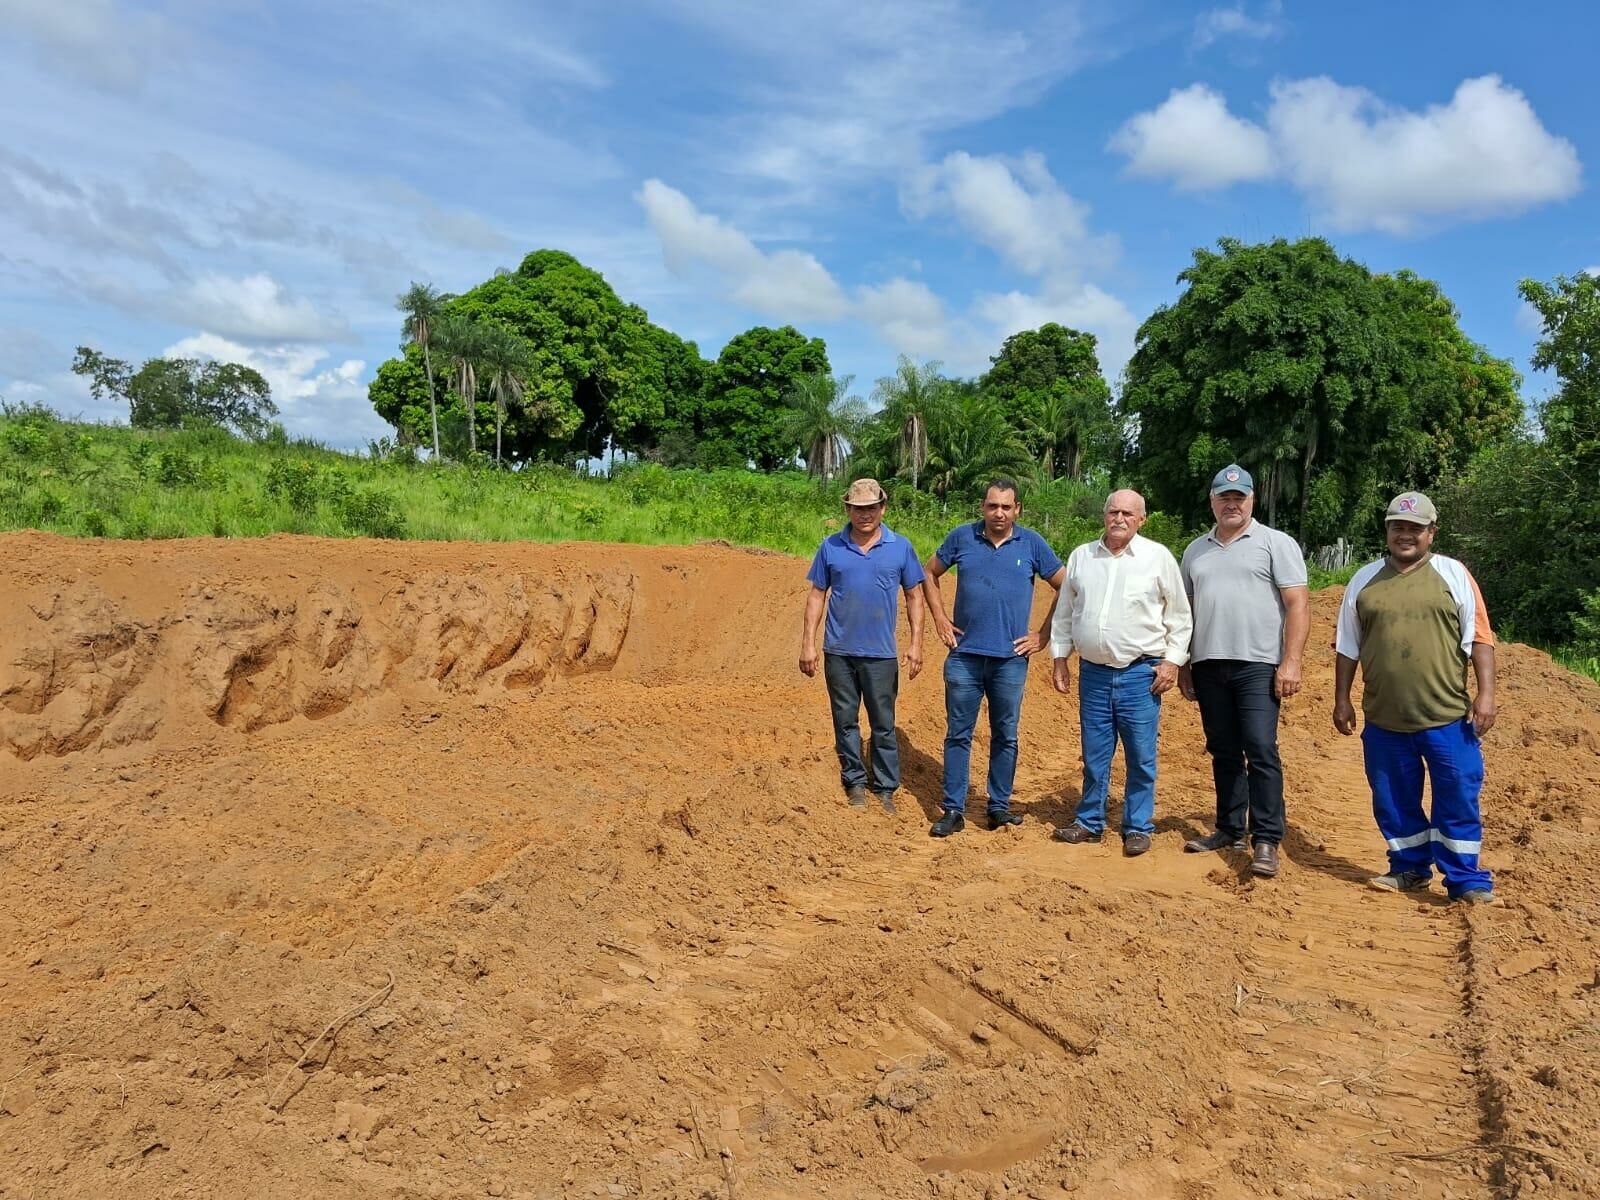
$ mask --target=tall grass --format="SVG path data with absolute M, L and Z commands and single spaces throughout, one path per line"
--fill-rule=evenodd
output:
M 37 408 L 0 412 L 0 529 L 40 528 L 71 535 L 122 538 L 256 536 L 279 532 L 444 540 L 586 540 L 679 544 L 715 539 L 809 556 L 823 536 L 841 526 L 843 481 L 822 484 L 798 472 L 694 471 L 632 465 L 608 480 L 543 465 L 516 471 L 420 464 L 402 455 L 381 459 L 339 454 L 311 443 L 284 440 L 251 443 L 214 429 L 162 432 L 64 422 Z M 1100 493 L 1081 482 L 1059 481 L 1025 491 L 1025 518 L 1063 552 L 1099 533 Z M 953 525 L 977 516 L 976 497 L 944 502 L 909 491 L 891 504 L 887 520 L 927 555 Z M 1144 532 L 1177 547 L 1184 541 L 1181 528 L 1164 514 L 1154 514 Z

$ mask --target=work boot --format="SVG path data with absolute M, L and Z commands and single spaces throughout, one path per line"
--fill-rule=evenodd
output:
M 891 790 L 884 790 L 877 793 L 877 797 L 884 812 L 889 815 L 896 815 L 897 809 L 893 797 L 895 793 Z
M 1103 839 L 1103 833 L 1093 833 L 1076 821 L 1069 825 L 1055 830 L 1052 835 L 1052 839 L 1061 842 L 1071 844 L 1100 843 Z
M 960 811 L 948 810 L 930 827 L 930 836 L 936 838 L 944 838 L 964 830 L 965 826 L 964 816 Z
M 1456 898 L 1462 902 L 1473 905 L 1495 905 L 1500 902 L 1491 889 L 1472 889 L 1464 892 Z
M 1247 849 L 1246 840 L 1242 835 L 1237 836 L 1228 834 L 1219 829 L 1208 836 L 1187 840 L 1184 845 L 1184 851 L 1188 853 L 1212 852 L 1226 849 L 1243 851 Z
M 866 788 L 861 785 L 856 785 L 847 789 L 848 804 L 853 808 L 861 809 L 866 807 L 867 801 Z
M 1020 826 L 1023 822 L 1022 815 L 1006 811 L 992 810 L 987 813 L 987 821 L 988 829 L 992 831 L 1009 826 Z
M 1145 853 L 1151 848 L 1152 842 L 1150 835 L 1144 833 L 1136 832 L 1125 835 L 1123 839 L 1123 852 L 1126 857 L 1136 857 Z
M 1379 890 L 1398 892 L 1406 892 L 1426 889 L 1429 885 L 1430 880 L 1427 874 L 1411 871 L 1396 871 L 1368 879 L 1369 886 Z
M 1271 878 L 1277 875 L 1279 868 L 1279 847 L 1275 844 L 1263 841 L 1255 843 L 1253 856 L 1250 869 L 1253 874 L 1260 877 Z

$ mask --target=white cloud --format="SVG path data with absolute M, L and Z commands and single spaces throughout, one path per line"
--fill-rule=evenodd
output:
M 1049 87 L 1087 61 L 1093 52 L 1078 4 L 1029 5 L 1020 9 L 962 3 L 957 0 L 881 0 L 865 7 L 857 0 L 799 0 L 762 7 L 758 19 L 741 0 L 650 0 L 655 7 L 727 44 L 734 52 L 724 72 L 736 117 L 720 117 L 691 145 L 711 148 L 712 165 L 745 183 L 753 176 L 784 186 L 796 200 L 824 195 L 828 186 L 852 177 L 896 175 L 923 162 L 930 136 L 978 123 L 1038 99 Z
M 364 360 L 350 358 L 323 368 L 329 352 L 315 345 L 248 346 L 210 332 L 202 332 L 174 343 L 163 352 L 163 356 L 239 363 L 257 369 L 267 381 L 280 412 L 278 419 L 295 435 L 308 436 L 340 449 L 363 448 L 369 440 L 393 431 L 374 411 L 368 402 Z
M 678 274 L 687 274 L 697 262 L 708 265 L 726 280 L 736 301 L 763 314 L 783 320 L 834 320 L 844 315 L 850 306 L 847 297 L 827 269 L 811 254 L 790 249 L 764 252 L 747 235 L 713 215 L 702 213 L 686 195 L 657 179 L 648 180 L 636 195 L 659 239 L 668 268 Z
M 925 283 L 896 277 L 883 284 L 864 286 L 857 291 L 857 307 L 860 317 L 897 353 L 919 358 L 939 357 L 949 352 L 951 335 L 944 303 Z
M 230 338 L 259 341 L 289 341 L 338 339 L 349 334 L 344 320 L 322 316 L 308 300 L 291 298 L 280 283 L 264 272 L 237 278 L 217 274 L 205 274 L 186 287 L 174 301 L 177 318 Z
M 1093 234 L 1088 227 L 1089 208 L 1059 187 L 1040 155 L 1032 152 L 1012 161 L 999 156 L 979 157 L 957 151 L 939 163 L 915 172 L 903 192 L 903 204 L 914 217 L 948 211 L 961 225 L 1016 269 L 1037 276 L 1073 275 L 1110 265 L 1120 250 L 1114 236 Z
M 1134 116 L 1114 134 L 1107 148 L 1128 158 L 1128 175 L 1172 179 L 1180 191 L 1222 188 L 1238 182 L 1267 179 L 1274 173 L 1271 141 L 1265 130 L 1230 113 L 1223 96 L 1200 83 L 1175 91 L 1156 109 Z
M 1098 356 L 1103 374 L 1114 386 L 1133 350 L 1138 320 L 1124 302 L 1093 284 L 1061 285 L 1046 286 L 1037 295 L 1015 291 L 981 296 L 974 305 L 974 312 L 992 328 L 995 345 L 1011 334 L 1053 322 L 1096 335 Z
M 1282 178 L 1303 193 L 1318 218 L 1338 232 L 1374 230 L 1400 235 L 1416 234 L 1451 222 L 1514 214 L 1575 195 L 1581 183 L 1581 165 L 1572 143 L 1547 131 L 1523 94 L 1490 75 L 1461 82 L 1450 102 L 1413 113 L 1386 104 L 1370 92 L 1321 78 L 1274 84 L 1265 129 L 1230 114 L 1222 98 L 1200 84 L 1172 95 L 1159 109 L 1133 117 L 1112 140 L 1110 148 L 1129 157 L 1131 173 L 1170 178 L 1181 188 L 1216 187 L 1241 179 Z M 1184 139 L 1195 139 L 1186 153 Z
M 1573 144 L 1546 131 L 1523 94 L 1492 75 L 1461 82 L 1450 102 L 1416 113 L 1390 108 L 1364 89 L 1344 87 L 1324 77 L 1274 86 L 1269 122 L 1287 178 L 1306 194 L 1321 215 L 1337 230 L 1375 229 L 1398 234 L 1415 233 L 1432 221 L 1512 214 L 1576 194 L 1582 170 Z
M 158 15 L 126 8 L 112 0 L 0 0 L 0 28 L 33 44 L 42 58 L 53 68 L 97 89 L 130 93 L 142 86 L 152 68 L 159 64 L 172 33 Z
M 1198 51 L 1226 38 L 1241 38 L 1260 41 L 1282 36 L 1281 0 L 1270 0 L 1260 17 L 1251 17 L 1242 2 L 1231 7 L 1212 9 L 1196 18 L 1192 39 L 1192 47 Z

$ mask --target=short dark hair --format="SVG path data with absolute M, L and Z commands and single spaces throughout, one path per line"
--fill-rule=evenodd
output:
M 1021 498 L 1019 484 L 1011 477 L 1001 476 L 993 479 L 984 487 L 983 496 L 986 500 L 988 492 L 992 490 L 999 490 L 1011 492 L 1016 503 L 1020 506 Z

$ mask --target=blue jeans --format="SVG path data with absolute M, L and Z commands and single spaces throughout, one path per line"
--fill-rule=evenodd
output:
M 1388 845 L 1390 869 L 1430 876 L 1435 865 L 1444 877 L 1448 894 L 1454 898 L 1469 890 L 1492 890 L 1492 875 L 1478 864 L 1482 835 L 1479 796 L 1484 776 L 1484 763 L 1478 736 L 1469 718 L 1444 726 L 1412 733 L 1391 732 L 1367 722 L 1362 731 L 1365 766 L 1372 793 L 1375 819 Z M 1424 766 L 1432 784 L 1432 820 L 1422 807 Z
M 1122 834 L 1153 834 L 1158 728 L 1162 700 L 1151 693 L 1157 659 L 1143 659 L 1118 669 L 1080 660 L 1079 683 L 1079 707 L 1083 762 L 1083 787 L 1075 822 L 1096 835 L 1104 831 L 1112 762 L 1118 741 L 1123 742 L 1126 776 Z
M 1022 656 L 997 657 L 953 652 L 946 659 L 944 669 L 947 727 L 944 745 L 943 810 L 964 813 L 970 781 L 971 741 L 981 702 L 987 698 L 991 741 L 987 781 L 989 813 L 999 814 L 1008 812 L 1016 768 L 1020 711 L 1029 660 Z
M 860 711 L 864 701 L 871 730 L 872 787 L 877 791 L 892 792 L 899 788 L 900 778 L 895 712 L 899 678 L 899 664 L 896 658 L 874 658 L 824 653 L 823 662 L 835 737 L 835 747 L 841 770 L 841 784 L 845 790 L 869 785 L 860 729 Z

